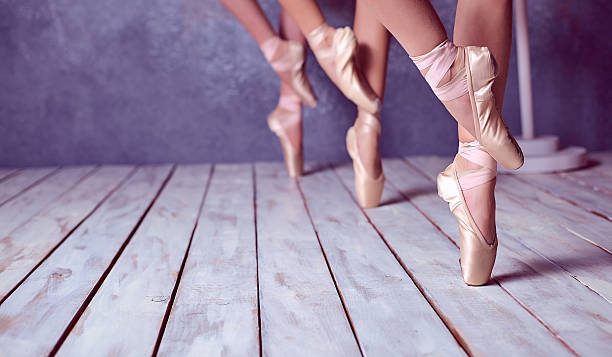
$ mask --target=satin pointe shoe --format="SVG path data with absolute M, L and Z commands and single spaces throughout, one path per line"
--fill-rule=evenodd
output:
M 450 210 L 458 220 L 460 239 L 460 264 L 463 277 L 466 284 L 476 286 L 485 284 L 489 281 L 495 261 L 498 242 L 496 233 L 493 239 L 493 243 L 488 242 L 474 220 L 465 200 L 464 191 L 474 188 L 489 182 L 495 180 L 497 166 L 496 162 L 483 148 L 478 141 L 467 143 L 459 143 L 459 152 L 452 163 L 437 177 L 438 195 L 448 202 Z M 461 156 L 465 159 L 479 166 L 481 168 L 465 171 L 457 171 L 457 156 Z
M 283 40 L 278 37 L 273 37 L 261 44 L 261 49 L 265 57 L 271 66 L 279 75 L 283 81 L 290 86 L 297 94 L 302 102 L 311 108 L 316 106 L 317 102 L 317 98 L 305 73 L 304 64 L 306 51 L 304 46 L 298 42 L 289 40 L 287 41 Z
M 317 60 L 330 78 L 346 97 L 359 107 L 370 113 L 375 114 L 380 111 L 381 104 L 379 99 L 361 73 L 356 64 L 356 59 L 358 47 L 356 38 L 351 28 L 347 27 L 335 29 L 326 24 L 322 24 L 307 35 L 307 40 Z
M 499 164 L 509 170 L 516 170 L 524 164 L 524 157 L 521 149 L 509 130 L 497 108 L 492 90 L 492 86 L 497 75 L 495 62 L 488 48 L 472 46 L 458 47 L 448 40 L 446 40 L 428 53 L 421 56 L 410 57 L 420 70 L 428 69 L 425 78 L 439 99 L 444 102 L 456 99 L 468 93 L 472 110 L 473 122 L 476 139 Z M 455 61 L 461 61 L 465 65 L 447 83 L 438 86 Z
M 267 119 L 268 125 L 271 131 L 277 135 L 281 144 L 288 173 L 292 177 L 297 177 L 303 175 L 303 155 L 301 142 L 297 145 L 292 142 L 287 132 L 287 128 L 292 125 L 301 125 L 301 102 L 299 96 L 289 95 L 284 95 L 279 98 L 279 104 L 269 115 Z
M 369 208 L 378 206 L 382 195 L 385 180 L 382 168 L 380 154 L 377 149 L 375 157 L 376 163 L 380 168 L 380 173 L 375 176 L 366 169 L 359 154 L 358 134 L 364 134 L 375 136 L 377 143 L 381 130 L 381 126 L 378 117 L 359 109 L 357 118 L 354 125 L 349 128 L 346 137 L 346 146 L 353 163 L 356 191 L 359 204 L 365 208 Z

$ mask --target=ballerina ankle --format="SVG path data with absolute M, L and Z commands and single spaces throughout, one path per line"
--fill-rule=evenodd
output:
M 452 42 L 447 39 L 441 43 L 429 52 L 423 55 L 410 57 L 420 71 L 427 70 L 427 72 L 424 76 L 426 80 L 438 98 L 443 102 L 452 100 L 460 97 L 468 93 L 467 82 L 467 76 L 464 67 L 446 83 L 439 85 L 458 58 L 458 48 Z
M 461 169 L 455 164 L 460 188 L 466 200 L 466 208 L 474 218 L 476 225 L 489 244 L 495 241 L 495 229 L 488 225 L 495 221 L 491 219 L 489 210 L 495 208 L 486 204 L 489 192 L 479 192 L 473 190 L 496 179 L 497 169 L 497 163 L 483 148 L 477 141 L 470 142 L 460 142 L 458 156 L 476 168 L 467 168 Z

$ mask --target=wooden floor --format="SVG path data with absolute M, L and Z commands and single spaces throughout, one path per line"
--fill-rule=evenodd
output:
M 453 356 L 612 356 L 612 153 L 591 156 L 597 162 L 585 170 L 553 175 L 499 176 L 497 189 L 499 250 L 492 281 L 484 287 L 466 287 L 460 276 L 457 222 L 436 193 L 435 176 L 449 160 L 430 156 L 387 160 L 383 163 L 387 179 L 381 208 L 362 210 L 355 202 L 351 165 L 310 165 L 308 174 L 297 182 L 288 178 L 281 163 L 141 167 L 113 166 L 0 170 L 0 356 L 149 356 L 397 356 L 420 355 Z

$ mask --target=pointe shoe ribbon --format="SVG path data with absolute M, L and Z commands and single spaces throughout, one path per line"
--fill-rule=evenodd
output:
M 359 204 L 365 208 L 376 207 L 380 202 L 384 185 L 385 178 L 382 169 L 379 175 L 375 177 L 367 171 L 359 154 L 357 136 L 357 132 L 380 137 L 381 129 L 380 121 L 378 117 L 364 111 L 360 110 L 355 124 L 348 130 L 346 138 L 346 144 L 349 154 L 353 161 L 356 191 Z M 380 153 L 375 157 L 380 165 Z
M 310 107 L 315 107 L 317 103 L 317 98 L 307 77 L 304 70 L 305 52 L 305 48 L 301 43 L 289 40 L 285 42 L 288 43 L 287 50 L 278 57 L 274 58 L 279 50 L 280 45 L 283 40 L 278 37 L 273 37 L 265 41 L 261 46 L 261 50 L 273 69 L 278 73 L 290 71 L 291 83 L 287 83 L 294 89 L 303 103 Z
M 522 166 L 524 159 L 522 151 L 508 129 L 501 115 L 497 109 L 492 90 L 492 86 L 497 75 L 495 63 L 490 51 L 487 47 L 478 47 L 474 46 L 458 47 L 447 39 L 427 53 L 419 56 L 410 56 L 420 70 L 428 69 L 424 77 L 440 101 L 450 101 L 468 93 L 472 110 L 476 140 L 485 147 L 489 154 L 506 169 L 514 170 Z M 465 66 L 455 74 L 448 83 L 438 86 L 442 79 L 457 59 L 463 59 Z
M 301 102 L 299 97 L 294 95 L 282 95 L 279 99 L 279 104 L 269 115 L 267 121 L 270 130 L 276 134 L 280 141 L 288 173 L 292 177 L 297 177 L 303 175 L 303 154 L 301 146 L 295 147 L 287 134 L 285 127 L 288 123 L 295 124 L 300 121 Z
M 464 282 L 469 285 L 482 285 L 487 283 L 490 278 L 496 256 L 498 242 L 496 235 L 492 243 L 488 243 L 481 231 L 476 224 L 463 195 L 463 191 L 482 185 L 495 179 L 497 166 L 496 162 L 483 148 L 478 141 L 467 143 L 460 143 L 458 155 L 482 167 L 478 169 L 460 172 L 457 171 L 455 161 L 447 167 L 445 171 L 439 174 L 437 180 L 439 196 L 448 202 L 450 210 L 458 220 L 460 239 L 460 264 Z
M 429 69 L 424 77 L 427 82 L 433 90 L 435 95 L 442 101 L 447 101 L 455 99 L 463 95 L 468 92 L 467 87 L 467 79 L 465 73 L 465 68 L 463 69 L 447 83 L 441 86 L 438 86 L 440 82 L 454 62 L 457 56 L 458 48 L 452 44 L 449 40 L 445 40 L 428 53 L 420 56 L 412 56 L 410 57 L 416 65 L 419 70 Z
M 328 73 L 331 79 L 347 98 L 359 107 L 368 112 L 374 114 L 379 113 L 381 105 L 379 99 L 361 73 L 358 68 L 356 59 L 358 47 L 356 38 L 351 28 L 347 27 L 335 29 L 331 29 L 327 24 L 322 24 L 307 35 L 307 40 L 315 55 L 319 63 L 325 68 L 324 63 L 333 60 L 335 66 L 332 74 Z M 329 34 L 330 28 L 333 32 L 333 37 L 331 46 L 326 46 L 325 42 Z

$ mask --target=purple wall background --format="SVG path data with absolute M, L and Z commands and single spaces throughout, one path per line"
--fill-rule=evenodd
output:
M 281 150 L 275 136 L 268 131 L 265 119 L 276 103 L 279 83 L 254 42 L 232 16 L 214 0 L 0 0 L 0 166 L 17 166 L 96 163 L 227 162 L 281 159 Z M 601 0 L 594 1 L 540 0 L 528 2 L 537 134 L 559 134 L 563 143 L 582 145 L 592 150 L 612 150 L 612 120 L 611 70 L 612 46 L 610 42 L 612 2 Z M 435 98 L 402 49 L 394 42 L 391 48 L 386 100 L 383 110 L 382 150 L 385 157 L 429 153 L 450 154 L 456 149 L 455 123 Z M 345 132 L 354 119 L 355 109 L 328 81 L 310 56 L 308 72 L 321 101 L 317 108 L 305 110 L 305 151 L 307 160 L 348 160 L 344 145 Z M 504 115 L 513 132 L 519 134 L 519 117 L 516 60 L 513 55 L 504 111 Z M 352 23 L 353 1 L 320 1 L 330 24 L 339 26 Z M 452 29 L 456 1 L 435 0 L 434 4 L 448 29 Z M 280 7 L 274 0 L 265 0 L 261 3 L 275 24 Z

